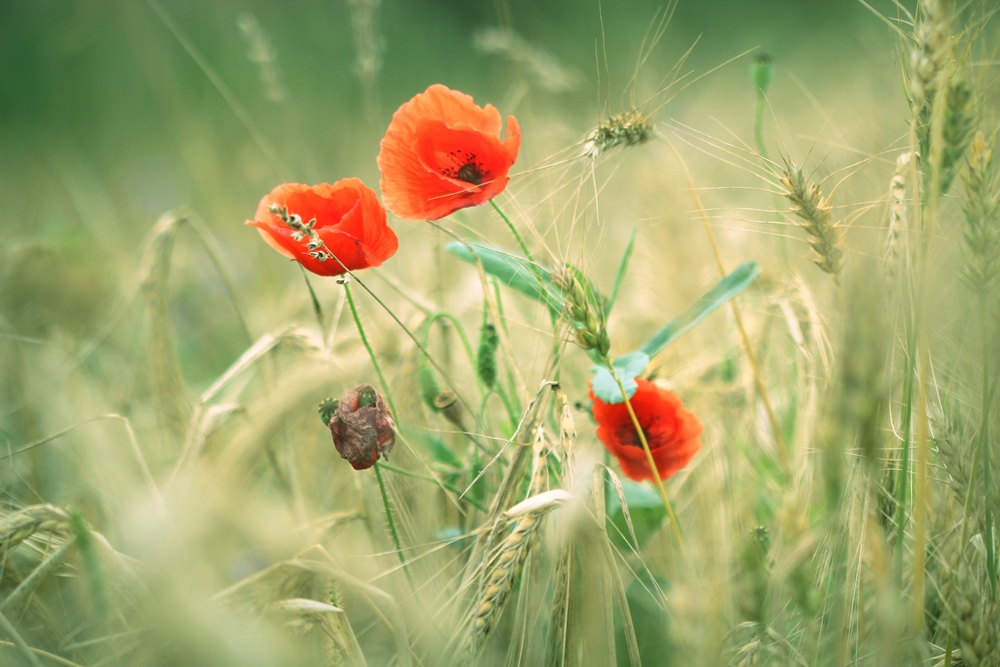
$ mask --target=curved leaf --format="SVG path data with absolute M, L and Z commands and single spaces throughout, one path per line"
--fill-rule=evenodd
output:
M 680 315 L 672 320 L 655 334 L 640 350 L 651 358 L 675 339 L 692 328 L 711 313 L 741 292 L 755 280 L 761 272 L 756 263 L 751 261 L 740 265 Z
M 539 271 L 533 273 L 527 259 L 501 250 L 478 244 L 454 241 L 445 245 L 446 251 L 462 260 L 474 264 L 479 259 L 486 273 L 493 276 L 506 285 L 547 306 L 555 316 L 562 312 L 564 297 L 552 282 L 547 268 L 541 266 Z M 536 274 L 541 275 L 541 281 Z

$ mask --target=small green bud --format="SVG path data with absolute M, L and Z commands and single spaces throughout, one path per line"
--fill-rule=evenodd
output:
M 377 394 L 374 388 L 370 385 L 362 385 L 357 389 L 358 393 L 358 409 L 362 408 L 374 406 L 377 400 Z
M 598 340 L 597 351 L 601 357 L 606 358 L 610 351 L 610 341 L 606 330 L 602 328 Z
M 481 327 L 479 345 L 477 351 L 477 362 L 476 366 L 477 374 L 487 388 L 491 388 L 495 385 L 497 376 L 496 350 L 499 344 L 499 338 L 495 328 L 492 324 L 486 323 Z
M 339 399 L 327 398 L 320 403 L 319 408 L 319 414 L 323 422 L 323 424 L 328 426 L 339 404 Z
M 425 358 L 419 369 L 418 376 L 418 383 L 420 388 L 421 396 L 425 404 L 432 409 L 436 409 L 434 403 L 435 399 L 440 392 L 440 387 L 433 372 Z
M 754 86 L 762 93 L 766 92 L 773 78 L 774 72 L 774 66 L 770 56 L 763 54 L 759 54 L 755 59 L 751 69 Z
M 576 339 L 578 344 L 585 350 L 593 349 L 598 347 L 598 341 L 594 334 L 585 329 L 576 329 Z

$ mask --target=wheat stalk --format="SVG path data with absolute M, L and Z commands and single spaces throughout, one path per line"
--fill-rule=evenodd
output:
M 783 176 L 779 179 L 785 190 L 785 195 L 792 204 L 792 212 L 804 222 L 800 225 L 810 237 L 809 242 L 814 254 L 813 261 L 821 270 L 832 275 L 836 283 L 841 270 L 842 248 L 842 232 L 840 226 L 832 221 L 832 208 L 828 198 L 823 196 L 818 184 L 808 184 L 801 169 L 786 164 Z
M 510 533 L 497 548 L 484 569 L 483 582 L 473 607 L 471 630 L 468 640 L 466 654 L 470 659 L 476 656 L 500 617 L 515 581 L 523 569 L 538 529 L 546 515 L 560 504 L 571 497 L 566 491 L 554 490 L 532 496 L 504 513 L 504 519 L 515 522 Z

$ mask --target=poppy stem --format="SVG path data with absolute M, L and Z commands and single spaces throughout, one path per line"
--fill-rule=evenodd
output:
M 635 429 L 640 439 L 649 467 L 671 523 L 677 541 L 681 552 L 686 556 L 686 549 L 677 519 L 668 498 L 661 478 L 653 457 L 645 434 L 633 409 L 626 391 L 622 382 L 615 372 L 612 359 L 608 358 L 607 365 L 622 394 L 626 407 Z
M 346 280 L 343 283 L 344 291 L 349 307 L 361 340 L 368 353 L 383 390 L 383 394 L 394 417 L 396 416 L 396 410 L 389 386 L 386 381 L 375 353 L 369 342 L 365 332 L 350 289 L 350 282 Z
M 367 351 L 383 390 L 383 394 L 389 406 L 391 412 L 395 418 L 397 414 L 388 384 L 386 381 L 374 351 L 369 342 L 351 293 L 349 281 L 343 281 L 345 295 L 361 340 Z M 388 527 L 400 562 L 411 587 L 415 586 L 404 554 L 379 464 L 376 462 L 373 466 L 381 497 Z
M 509 217 L 503 212 L 495 201 L 491 199 L 490 203 L 493 208 L 504 221 L 517 241 L 533 275 L 540 283 L 544 284 L 544 281 L 539 270 L 532 254 L 522 237 Z

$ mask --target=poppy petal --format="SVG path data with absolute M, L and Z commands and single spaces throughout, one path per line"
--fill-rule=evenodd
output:
M 280 185 L 261 200 L 254 220 L 248 220 L 245 224 L 256 227 L 264 240 L 283 256 L 296 260 L 306 269 L 319 275 L 332 276 L 379 265 L 398 250 L 398 238 L 387 224 L 385 211 L 374 192 L 356 178 L 345 178 L 333 184 L 306 185 L 293 183 Z M 298 215 L 304 225 L 311 225 L 312 235 L 293 229 L 278 215 L 270 211 L 273 206 L 287 210 L 288 215 Z M 310 249 L 309 243 L 316 240 L 322 241 L 323 246 Z
M 655 465 L 661 479 L 670 477 L 686 466 L 701 447 L 699 437 L 703 428 L 695 415 L 683 408 L 679 396 L 646 380 L 636 379 L 637 389 L 630 402 L 645 436 Z M 597 399 L 591 390 L 590 396 L 593 401 L 593 415 L 598 424 L 597 433 L 599 439 L 618 460 L 623 472 L 632 479 L 639 481 L 654 479 L 648 460 L 625 404 L 607 404 Z
M 513 117 L 509 117 L 506 139 L 500 140 L 501 116 L 494 106 L 478 107 L 468 95 L 435 84 L 405 103 L 397 110 L 383 139 L 377 162 L 381 172 L 381 186 L 386 207 L 400 218 L 437 220 L 459 209 L 484 203 L 503 191 L 509 181 L 508 172 L 518 153 L 520 142 L 520 129 Z

